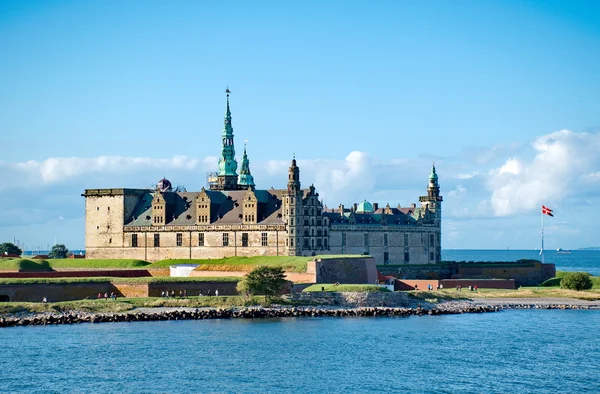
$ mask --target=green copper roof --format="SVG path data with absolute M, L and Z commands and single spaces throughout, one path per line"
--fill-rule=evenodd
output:
M 237 162 L 235 159 L 234 136 L 231 121 L 231 114 L 229 106 L 229 89 L 226 90 L 227 98 L 227 102 L 222 139 L 222 150 L 220 159 L 218 164 L 219 170 L 218 176 L 237 176 Z
M 255 186 L 253 178 L 250 171 L 249 164 L 249 160 L 247 156 L 246 150 L 246 146 L 244 144 L 244 152 L 240 172 L 238 179 L 238 184 L 246 186 Z
M 364 201 L 358 204 L 356 212 L 359 213 L 372 213 L 374 212 L 374 208 L 372 204 L 369 202 L 365 200 Z
M 437 183 L 438 177 L 438 176 L 436 172 L 435 165 L 433 165 L 432 168 L 431 173 L 429 177 L 429 180 L 436 181 Z

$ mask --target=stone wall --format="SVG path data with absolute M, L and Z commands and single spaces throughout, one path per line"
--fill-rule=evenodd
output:
M 470 278 L 514 279 L 517 287 L 522 286 L 535 286 L 556 275 L 554 264 L 543 264 L 539 262 L 525 262 L 523 263 L 501 263 L 475 264 L 463 263 L 459 264 L 457 279 Z
M 97 298 L 98 293 L 104 294 L 113 292 L 120 297 L 135 297 L 146 296 L 148 284 L 140 284 L 118 285 L 107 282 L 105 283 L 83 283 L 61 284 L 40 284 L 18 285 L 0 285 L 0 295 L 4 295 L 8 296 L 11 302 L 41 302 L 44 296 L 50 302 L 81 300 L 86 298 L 93 299 Z
M 440 227 L 432 226 L 412 227 L 414 226 L 391 227 L 376 225 L 345 225 L 343 226 L 332 226 L 330 234 L 330 250 L 322 253 L 341 254 L 368 254 L 374 258 L 377 265 L 392 264 L 434 264 L 439 262 L 441 248 L 439 243 L 440 235 Z M 405 253 L 408 253 L 408 261 L 405 260 Z M 346 241 L 344 245 L 342 239 L 345 235 Z M 433 234 L 433 243 L 429 236 Z M 386 245 L 385 238 L 386 234 L 388 239 Z
M 209 289 L 213 295 L 215 290 L 219 290 L 220 295 L 236 295 L 236 282 L 188 282 L 137 284 L 115 283 L 105 282 L 107 283 L 84 283 L 50 284 L 6 285 L 0 285 L 0 296 L 8 296 L 11 302 L 41 302 L 44 296 L 50 302 L 81 300 L 86 299 L 97 299 L 98 293 L 102 294 L 114 292 L 119 297 L 160 297 L 163 290 L 175 291 L 178 297 L 180 291 L 186 290 L 189 296 L 198 296 L 201 290 L 205 295 Z
M 321 305 L 359 307 L 410 307 L 413 303 L 406 293 L 396 292 L 303 292 L 290 294 L 288 299 L 306 304 Z
M 410 265 L 378 265 L 377 268 L 383 275 L 390 275 L 400 279 L 416 280 L 469 279 L 513 279 L 516 286 L 535 286 L 555 276 L 556 272 L 554 264 L 544 264 L 534 261 L 528 261 L 526 262 L 480 262 L 482 263 L 448 262 L 432 266 L 420 265 L 411 267 Z
M 377 279 L 377 271 L 374 258 L 366 256 L 363 258 L 337 258 L 317 259 L 307 263 L 307 274 L 314 275 L 314 280 L 307 280 L 307 282 L 322 283 L 332 283 L 361 284 L 374 284 Z

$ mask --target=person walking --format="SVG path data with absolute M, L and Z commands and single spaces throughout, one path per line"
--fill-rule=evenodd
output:
M 217 288 L 215 291 L 215 296 L 217 296 L 218 298 L 219 292 Z

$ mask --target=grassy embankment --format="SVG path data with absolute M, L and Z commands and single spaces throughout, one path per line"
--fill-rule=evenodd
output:
M 362 284 L 315 284 L 304 289 L 303 292 L 319 292 L 323 291 L 330 292 L 390 292 L 390 290 L 384 287 L 374 285 Z
M 68 277 L 66 278 L 0 278 L 0 285 L 16 285 L 39 284 L 60 284 L 83 283 L 110 283 L 133 284 L 156 283 L 192 283 L 199 282 L 238 282 L 242 277 L 136 277 L 132 278 L 120 277 L 92 277 L 86 278 Z
M 232 257 L 217 259 L 173 259 L 163 260 L 152 263 L 146 261 L 133 259 L 56 259 L 40 260 L 12 259 L 0 260 L 0 271 L 44 271 L 66 269 L 128 269 L 132 268 L 143 269 L 165 269 L 172 265 L 181 264 L 197 264 L 201 266 L 197 270 L 216 271 L 250 271 L 258 266 L 282 267 L 285 271 L 300 272 L 306 272 L 307 262 L 317 258 L 325 259 L 342 257 L 349 258 L 366 257 L 357 255 L 323 255 L 310 257 L 294 256 L 270 256 Z
M 26 312 L 32 312 L 36 313 L 47 312 L 71 312 L 69 311 L 104 313 L 111 313 L 129 311 L 135 308 L 170 307 L 179 307 L 200 308 L 204 307 L 223 308 L 250 306 L 266 306 L 270 305 L 263 296 L 256 296 L 246 300 L 239 296 L 230 296 L 208 297 L 190 297 L 185 299 L 152 297 L 144 298 L 119 298 L 115 301 L 109 299 L 72 301 L 49 303 L 9 302 L 5 303 L 0 303 L 0 314 L 10 314 Z M 276 300 L 277 304 L 288 303 L 282 300 Z

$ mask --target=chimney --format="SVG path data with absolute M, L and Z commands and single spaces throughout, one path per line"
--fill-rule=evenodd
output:
M 339 212 L 342 217 L 344 213 L 344 206 L 345 205 L 341 204 L 339 206 Z
M 356 212 L 357 210 L 357 205 L 359 204 L 355 203 L 353 205 L 353 211 Z
M 412 205 L 412 208 L 416 208 L 416 204 L 414 202 Z
M 379 207 L 378 204 L 379 203 L 373 203 L 373 207 L 375 211 L 377 211 Z

